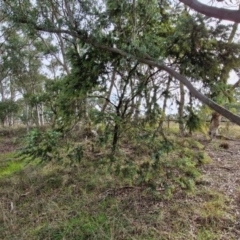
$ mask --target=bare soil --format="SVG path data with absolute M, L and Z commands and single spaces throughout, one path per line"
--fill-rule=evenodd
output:
M 240 239 L 240 141 L 229 141 L 224 140 L 214 139 L 205 149 L 210 157 L 213 159 L 212 163 L 203 166 L 202 173 L 204 174 L 204 178 L 209 184 L 209 188 L 222 193 L 229 198 L 229 206 L 230 211 L 236 220 L 234 228 L 231 230 L 236 233 L 237 239 Z M 228 144 L 228 149 L 221 148 L 222 143 Z

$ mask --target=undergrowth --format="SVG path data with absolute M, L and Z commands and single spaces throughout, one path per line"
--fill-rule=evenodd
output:
M 1 229 L 0 234 L 0 239 L 51 239 L 55 240 L 62 239 L 186 239 L 216 239 L 221 233 L 220 229 L 224 229 L 233 223 L 227 212 L 227 201 L 222 195 L 204 190 L 198 191 L 189 195 L 179 191 L 170 199 L 164 199 L 143 187 L 127 186 L 122 186 L 122 182 L 112 177 L 104 167 L 94 168 L 91 163 L 84 161 L 81 167 L 65 167 L 50 163 L 42 165 L 29 166 L 8 178 L 0 180 L 1 209 L 0 218 Z
M 225 234 L 228 239 L 235 239 L 231 232 L 227 234 L 224 230 L 232 227 L 234 220 L 230 214 L 227 206 L 229 201 L 225 196 L 207 189 L 205 185 L 199 185 L 201 178 L 201 166 L 209 162 L 210 158 L 204 153 L 202 145 L 198 142 L 187 138 L 180 140 L 170 136 L 166 142 L 161 136 L 152 140 L 146 137 L 127 145 L 123 139 L 113 156 L 110 147 L 102 147 L 98 141 L 88 140 L 66 145 L 59 150 L 58 154 L 52 154 L 48 145 L 50 140 L 38 145 L 41 151 L 37 150 L 34 144 L 33 159 L 37 157 L 46 156 L 46 161 L 37 162 L 33 164 L 25 164 L 29 159 L 26 154 L 21 156 L 21 160 L 15 159 L 11 154 L 1 156 L 1 165 L 6 158 L 12 159 L 0 169 L 0 194 L 1 198 L 0 213 L 0 239 L 17 239 L 21 240 L 30 239 L 36 240 L 45 239 L 57 240 L 64 239 L 179 239 L 219 239 Z M 31 145 L 24 146 L 31 150 Z M 37 140 L 35 134 L 33 140 Z

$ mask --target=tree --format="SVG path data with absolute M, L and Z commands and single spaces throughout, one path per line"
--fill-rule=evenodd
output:
M 10 127 L 11 124 L 11 120 L 12 114 L 16 114 L 18 112 L 18 108 L 19 108 L 16 102 L 14 102 L 11 100 L 3 100 L 5 101 L 0 101 L 0 120 L 3 128 L 8 121 Z
M 142 34 L 141 24 L 137 26 L 133 24 L 135 31 L 131 26 L 129 33 L 136 32 L 139 34 L 137 41 L 131 42 L 134 36 L 132 34 L 130 40 L 127 34 L 130 25 L 126 25 L 125 32 L 118 31 L 119 35 L 115 35 L 114 32 L 120 25 L 120 31 L 122 25 L 131 18 L 121 18 L 115 28 L 111 30 L 112 22 L 106 6 L 107 12 L 102 7 L 98 12 L 96 8 L 92 8 L 89 1 L 74 1 L 70 2 L 64 1 L 41 1 L 41 4 L 28 2 L 23 0 L 20 4 L 16 1 L 7 1 L 2 2 L 3 10 L 13 22 L 25 24 L 32 33 L 39 31 L 68 35 L 79 40 L 79 41 L 99 49 L 123 56 L 123 57 L 136 59 L 140 62 L 167 72 L 187 87 L 191 94 L 210 107 L 235 123 L 240 124 L 240 117 L 230 112 L 202 94 L 194 87 L 188 79 L 164 64 L 159 62 L 161 54 L 161 49 L 155 43 L 161 43 L 162 35 L 161 29 L 155 29 L 155 33 L 160 33 L 160 39 L 157 34 L 148 35 Z M 112 3 L 110 7 L 115 15 L 124 14 L 130 16 L 136 16 L 135 12 L 139 14 L 137 19 L 143 21 L 148 21 L 150 16 L 154 17 L 160 26 L 166 24 L 166 18 L 168 18 L 166 12 L 159 15 L 154 11 L 158 6 L 157 1 L 152 0 L 147 2 L 138 0 L 135 5 L 127 1 Z M 53 19 L 51 15 L 58 11 L 60 17 Z M 119 42 L 119 36 L 124 38 L 125 42 Z M 28 13 L 27 17 L 25 16 L 26 8 Z M 169 9 L 172 6 L 165 4 Z M 96 1 L 95 6 L 99 6 Z M 133 22 L 139 22 L 133 19 Z M 104 6 L 105 1 L 102 2 Z M 56 3 L 61 2 L 61 4 Z M 159 18 L 161 19 L 159 23 Z

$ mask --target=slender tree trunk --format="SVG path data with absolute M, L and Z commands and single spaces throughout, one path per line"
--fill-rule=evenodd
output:
M 116 76 L 116 72 L 115 68 L 114 68 L 111 79 L 111 81 L 109 89 L 107 96 L 107 97 L 103 106 L 101 110 L 101 112 L 105 112 L 106 109 L 109 103 L 109 100 L 111 95 L 115 80 Z
M 150 116 L 151 112 L 151 108 L 152 104 L 151 106 L 150 95 L 150 90 L 149 92 L 147 88 L 145 88 L 144 91 L 145 95 L 146 107 L 146 117 L 148 118 Z
M 44 114 L 44 106 L 42 102 L 41 107 L 41 125 L 44 126 L 45 125 Z
M 3 81 L 4 80 L 0 81 L 0 86 L 1 100 L 3 103 L 5 100 L 5 94 Z M 5 118 L 1 120 L 2 124 L 2 127 L 5 127 L 5 121 L 6 117 L 3 117 Z
M 36 112 L 36 117 L 35 122 L 38 128 L 40 125 L 40 117 L 38 105 L 37 104 L 35 108 Z
M 167 101 L 169 97 L 168 94 L 169 96 L 169 92 L 170 84 L 172 80 L 172 76 L 170 75 L 169 74 L 168 79 L 165 91 L 166 95 L 165 93 L 163 104 L 162 111 L 162 116 L 159 123 L 159 127 L 161 128 L 163 127 L 163 123 L 165 119 L 166 113 Z
M 2 97 L 1 101 L 5 101 L 5 96 L 4 85 L 2 81 L 0 81 L 0 87 L 1 99 Z
M 84 120 L 88 121 L 88 117 L 87 104 L 87 96 L 84 96 L 82 102 L 82 110 L 81 108 L 82 112 L 83 120 Z
M 185 95 L 184 86 L 181 82 L 180 85 L 180 98 L 178 110 L 179 118 L 179 127 L 180 135 L 184 135 L 184 124 L 183 113 L 185 101 Z
M 15 98 L 15 92 L 12 81 L 12 78 L 10 78 L 10 97 L 12 102 L 14 102 Z M 11 121 L 10 119 L 10 125 L 13 126 L 14 126 L 15 120 L 15 114 L 16 113 L 12 112 L 10 117 Z
M 27 103 L 26 104 L 26 120 L 27 132 L 29 132 L 29 107 Z
M 141 105 L 142 100 L 142 96 L 139 96 L 137 100 L 136 101 L 135 107 L 134 120 L 137 121 L 138 121 L 140 113 L 140 109 L 139 109 Z
M 117 144 L 119 139 L 119 135 L 120 127 L 118 123 L 115 123 L 113 134 L 112 149 L 113 152 L 115 152 Z

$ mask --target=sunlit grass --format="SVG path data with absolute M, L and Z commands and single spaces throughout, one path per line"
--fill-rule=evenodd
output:
M 19 160 L 16 158 L 16 154 L 12 152 L 8 152 L 10 153 L 1 154 L 0 157 L 0 178 L 3 177 L 9 176 L 10 175 L 17 171 L 18 171 L 24 168 L 25 162 L 24 160 Z
M 7 163 L 7 166 L 1 167 L 0 168 L 0 178 L 3 177 L 9 176 L 10 175 L 18 171 L 23 169 L 26 163 L 23 161 L 12 161 Z
M 27 157 L 19 159 L 16 154 L 17 153 L 11 152 L 3 154 L 0 155 L 0 178 L 11 176 L 13 174 L 19 171 L 24 169 L 29 163 L 29 159 Z M 40 161 L 34 160 L 36 161 L 32 161 L 31 164 L 36 164 Z

